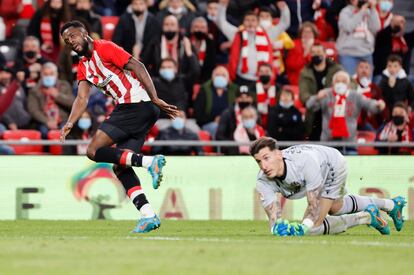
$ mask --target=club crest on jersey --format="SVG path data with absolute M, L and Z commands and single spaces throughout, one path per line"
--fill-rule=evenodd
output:
M 109 75 L 109 76 L 100 83 L 97 83 L 96 86 L 101 89 L 105 87 L 110 81 L 112 78 L 112 74 Z

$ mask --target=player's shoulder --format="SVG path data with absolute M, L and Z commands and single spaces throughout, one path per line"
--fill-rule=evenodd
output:
M 268 177 L 266 176 L 262 170 L 260 170 L 257 175 L 256 180 L 256 185 L 257 187 L 265 185 L 270 183 L 270 181 Z
M 116 44 L 111 41 L 102 39 L 95 39 L 93 43 L 94 45 L 94 49 L 99 51 L 100 50 L 104 50 L 117 47 Z

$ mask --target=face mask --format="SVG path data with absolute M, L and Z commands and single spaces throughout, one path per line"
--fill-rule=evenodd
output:
M 175 73 L 173 69 L 169 69 L 165 68 L 167 69 L 160 69 L 160 71 L 159 72 L 161 77 L 168 81 L 172 81 L 175 77 Z
M 268 75 L 261 75 L 259 78 L 261 83 L 266 84 L 268 84 L 270 81 L 270 76 Z
M 312 64 L 316 66 L 321 64 L 324 60 L 325 59 L 321 56 L 315 55 L 314 57 L 313 55 L 311 60 Z
M 393 116 L 392 118 L 393 122 L 396 126 L 400 126 L 400 125 L 404 124 L 405 120 L 404 116 Z
M 203 32 L 195 31 L 197 32 L 193 32 L 194 37 L 199 40 L 202 40 L 206 38 L 206 34 Z
M 213 16 L 209 14 L 207 14 L 207 18 L 211 21 L 216 21 L 217 17 L 215 16 Z
M 86 130 L 90 128 L 92 124 L 92 123 L 90 118 L 80 118 L 78 122 L 78 127 L 83 130 Z
M 178 32 L 170 31 L 167 31 L 163 32 L 163 34 L 166 38 L 168 40 L 172 40 L 175 36 L 177 33 Z
M 241 110 L 242 110 L 247 107 L 251 105 L 251 103 L 247 102 L 239 102 L 238 105 L 240 109 Z
M 133 13 L 138 17 L 144 13 L 144 11 L 140 10 L 133 10 Z
M 391 32 L 395 34 L 400 32 L 401 30 L 401 26 L 397 25 L 398 26 L 395 26 L 391 28 Z
M 366 77 L 362 77 L 359 81 L 360 85 L 365 88 L 369 86 L 371 84 L 371 80 L 370 79 Z
M 27 51 L 23 53 L 25 54 L 24 55 L 29 59 L 34 59 L 32 58 L 36 57 L 37 53 L 34 51 Z
M 183 8 L 181 7 L 177 8 L 173 8 L 169 7 L 168 10 L 169 12 L 175 15 L 180 14 L 183 12 Z
M 254 119 L 246 119 L 248 120 L 243 120 L 243 122 L 242 122 L 244 127 L 247 129 L 253 129 L 256 125 L 256 120 Z
M 344 95 L 348 89 L 347 85 L 345 83 L 339 82 L 334 85 L 334 89 L 336 93 L 340 95 Z
M 270 20 L 260 20 L 260 26 L 265 29 L 266 29 L 272 26 L 272 21 Z
M 56 83 L 57 80 L 55 76 L 45 76 L 41 78 L 43 79 L 42 80 L 43 86 L 47 87 L 51 88 L 49 87 L 54 87 Z
M 279 104 L 282 108 L 288 109 L 293 106 L 293 102 L 292 101 L 288 102 L 286 102 L 280 101 Z
M 393 3 L 389 1 L 382 1 L 380 4 L 380 9 L 381 11 L 387 13 L 385 12 L 389 12 L 392 9 L 393 5 Z
M 176 130 L 182 130 L 184 128 L 185 124 L 185 122 L 183 118 L 177 117 L 172 120 L 172 127 Z
M 214 76 L 213 82 L 213 86 L 216 88 L 225 88 L 227 86 L 228 82 L 226 78 L 222 76 L 216 76 L 215 78 Z

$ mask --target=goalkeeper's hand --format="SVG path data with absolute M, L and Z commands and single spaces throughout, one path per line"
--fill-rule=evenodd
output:
M 291 235 L 289 236 L 303 236 L 307 233 L 309 229 L 306 225 L 297 223 L 290 223 L 290 231 Z
M 302 236 L 306 234 L 309 229 L 306 225 L 297 223 L 291 223 L 287 220 L 278 219 L 272 229 L 272 234 L 278 236 Z

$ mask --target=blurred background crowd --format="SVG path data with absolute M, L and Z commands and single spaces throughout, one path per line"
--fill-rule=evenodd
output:
M 65 46 L 59 35 L 59 28 L 68 20 L 78 20 L 84 23 L 93 39 L 110 39 L 145 64 L 154 81 L 159 97 L 182 110 L 179 117 L 169 121 L 164 113 L 148 136 L 148 140 L 223 140 L 247 142 L 266 135 L 282 141 L 358 141 L 413 142 L 414 116 L 414 94 L 411 55 L 414 42 L 414 2 L 407 0 L 288 0 L 283 1 L 227 0 L 32 0 L 0 0 L 0 137 L 6 140 L 15 138 L 24 133 L 30 138 L 55 139 L 59 137 L 59 130 L 66 121 L 77 92 L 77 65 L 80 57 Z M 94 87 L 91 92 L 88 107 L 68 138 L 88 141 L 114 106 L 113 101 Z M 210 147 L 179 146 L 143 147 L 145 153 L 160 153 L 178 155 L 219 154 Z M 412 154 L 411 148 L 400 147 L 362 148 L 340 148 L 345 154 Z M 44 153 L 69 154 L 85 154 L 85 145 L 56 148 L 52 146 L 40 149 Z M 222 148 L 220 154 L 247 154 L 248 146 Z M 19 154 L 12 146 L 2 145 L 0 154 Z

